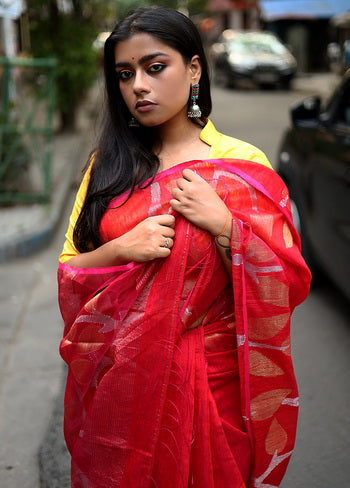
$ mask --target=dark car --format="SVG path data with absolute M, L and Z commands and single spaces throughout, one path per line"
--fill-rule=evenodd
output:
M 350 299 L 350 71 L 349 69 L 327 103 L 323 108 L 320 97 L 313 96 L 294 106 L 291 110 L 292 126 L 285 132 L 278 156 L 278 172 L 289 188 L 295 224 L 301 235 L 304 255 L 312 270 L 322 269 L 346 296 Z
M 279 40 L 276 36 L 268 32 L 261 32 L 225 30 L 221 36 L 217 43 L 213 44 L 211 51 L 211 57 L 214 67 L 216 80 L 223 83 L 228 86 L 233 86 L 238 82 L 244 80 L 248 80 L 259 86 L 276 86 L 281 85 L 287 89 L 296 72 L 297 66 L 296 60 L 290 52 Z

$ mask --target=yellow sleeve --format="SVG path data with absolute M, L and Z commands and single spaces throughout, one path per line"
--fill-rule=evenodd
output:
M 240 159 L 257 162 L 272 169 L 272 167 L 267 157 L 262 151 L 255 147 L 249 144 L 240 148 L 237 153 L 236 147 L 234 151 L 230 151 L 225 157 L 235 158 Z
M 81 211 L 85 198 L 90 178 L 91 169 L 92 163 L 91 163 L 86 171 L 81 184 L 78 190 L 73 208 L 69 220 L 69 224 L 67 232 L 65 236 L 66 238 L 62 251 L 59 257 L 59 262 L 64 263 L 74 256 L 80 254 L 75 247 L 73 241 L 73 234 L 74 228 Z
M 229 136 L 221 135 L 220 143 L 212 147 L 212 154 L 209 156 L 216 158 L 226 158 L 241 159 L 245 160 L 252 161 L 262 164 L 272 169 L 272 167 L 267 157 L 262 151 L 251 144 Z

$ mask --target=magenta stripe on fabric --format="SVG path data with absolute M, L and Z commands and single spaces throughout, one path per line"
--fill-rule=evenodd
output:
M 271 200 L 275 201 L 271 195 L 261 183 L 239 168 L 235 167 L 235 162 L 242 163 L 252 163 L 260 165 L 261 164 L 253 161 L 238 159 L 233 159 L 225 158 L 223 159 L 211 159 L 186 161 L 158 173 L 154 178 L 150 178 L 145 181 L 142 186 L 158 181 L 162 178 L 174 173 L 196 163 L 208 163 L 216 165 L 219 165 L 231 173 L 236 174 Z M 109 207 L 110 208 L 124 199 L 128 197 L 126 192 L 114 199 L 110 202 Z M 291 217 L 285 208 L 279 205 L 278 206 L 291 225 L 293 223 Z M 141 189 L 139 184 L 135 189 L 137 190 Z M 226 163 L 229 160 L 233 162 L 230 164 Z M 271 168 L 270 171 L 275 172 Z M 269 169 L 266 165 L 265 168 Z
M 240 177 L 245 181 L 255 188 L 276 204 L 278 204 L 278 207 L 284 215 L 290 224 L 294 225 L 291 217 L 288 211 L 277 202 L 275 200 L 266 189 L 262 184 L 243 171 L 237 168 L 233 165 L 228 164 L 220 160 L 211 160 L 209 161 L 215 164 L 219 164 L 230 172 L 235 174 Z M 248 162 L 252 162 L 245 160 L 233 160 L 231 161 Z
M 86 268 L 82 268 L 71 266 L 68 264 L 59 262 L 58 269 L 64 271 L 69 272 L 73 271 L 80 274 L 100 274 L 116 272 L 121 272 L 129 270 L 141 265 L 142 263 L 131 262 L 125 265 L 114 266 L 106 267 Z
M 243 316 L 244 338 L 244 343 L 243 345 L 245 353 L 244 354 L 244 365 L 245 387 L 245 407 L 247 419 L 247 424 L 246 422 L 249 437 L 252 446 L 254 445 L 254 441 L 252 429 L 251 424 L 251 409 L 250 386 L 250 375 L 249 352 L 249 334 L 247 310 L 246 282 L 245 275 L 245 270 L 242 253 L 241 255 L 242 259 L 241 265 L 242 289 L 242 306 Z M 243 235 L 244 228 L 243 227 L 243 223 L 239 220 L 241 235 Z M 244 235 L 241 241 L 244 240 Z

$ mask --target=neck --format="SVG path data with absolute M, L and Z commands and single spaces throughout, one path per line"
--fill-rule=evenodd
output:
M 156 152 L 166 150 L 170 150 L 179 146 L 183 146 L 190 143 L 194 140 L 198 140 L 201 128 L 189 120 L 187 116 L 183 117 L 177 117 L 159 127 L 157 131 L 157 137 Z

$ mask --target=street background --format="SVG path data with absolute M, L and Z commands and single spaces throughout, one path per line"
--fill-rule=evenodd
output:
M 62 400 L 65 369 L 58 353 L 59 342 L 62 335 L 62 323 L 57 304 L 56 270 L 57 263 L 81 171 L 96 139 L 96 121 L 100 104 L 100 84 L 96 83 L 79 111 L 77 132 L 59 135 L 55 138 L 54 155 L 57 177 L 68 184 L 61 203 L 61 218 L 57 219 L 53 238 L 45 249 L 23 258 L 16 258 L 0 264 L 0 367 L 0 484 L 1 488 L 69 488 L 69 459 L 62 436 Z M 350 409 L 350 321 L 348 304 L 328 281 L 311 290 L 310 296 L 295 312 L 292 325 L 293 355 L 300 387 L 301 403 L 299 428 L 295 452 L 281 488 L 343 488 L 350 485 L 350 443 L 349 439 Z M 261 148 L 274 165 L 282 132 L 289 122 L 288 108 L 293 103 L 315 93 L 326 95 L 337 81 L 337 76 L 328 74 L 309 75 L 297 78 L 291 91 L 242 89 L 231 90 L 213 86 L 213 120 L 221 132 L 247 141 Z M 33 214 L 33 227 L 37 226 L 37 215 Z

